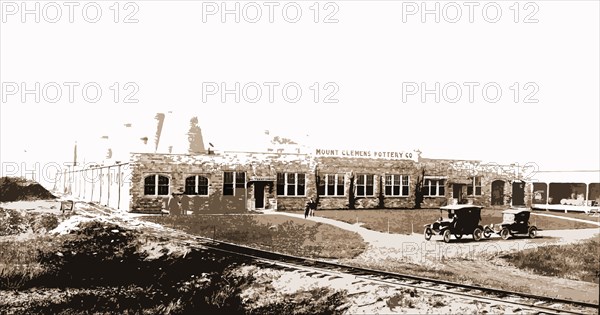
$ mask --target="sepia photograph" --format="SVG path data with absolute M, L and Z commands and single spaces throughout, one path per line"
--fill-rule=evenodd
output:
M 600 290 L 600 0 L 497 0 L 493 1 L 307 0 L 275 1 L 125 0 L 55 1 L 43 0 L 0 0 L 0 314 L 295 314 L 598 314 Z

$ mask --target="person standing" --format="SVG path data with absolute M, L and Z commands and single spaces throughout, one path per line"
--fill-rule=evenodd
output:
M 309 204 L 309 215 L 313 217 L 314 217 L 314 212 L 316 208 L 316 204 L 312 198 L 311 197 Z
M 309 215 L 310 214 L 311 202 L 312 200 L 310 200 L 310 201 L 306 203 L 304 214 L 305 220 Z
M 172 215 L 179 215 L 182 213 L 181 210 L 181 201 L 179 195 L 175 193 L 172 193 L 169 199 L 168 204 L 169 213 Z

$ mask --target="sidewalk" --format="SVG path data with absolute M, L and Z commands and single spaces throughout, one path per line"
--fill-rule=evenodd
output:
M 317 216 L 305 218 L 307 220 L 332 225 L 342 229 L 357 233 L 362 237 L 364 241 L 375 247 L 394 247 L 401 248 L 403 242 L 412 242 L 423 241 L 424 239 L 423 234 L 414 234 L 410 235 L 400 234 L 390 234 L 371 230 L 361 227 L 360 224 L 351 224 L 344 222 Z M 267 210 L 262 213 L 268 215 L 282 215 L 301 219 L 305 219 L 303 214 L 288 213 L 286 212 L 279 212 L 272 210 Z
M 596 221 L 581 219 L 554 215 L 542 213 L 532 213 L 533 215 L 549 217 L 562 219 L 579 222 L 583 223 L 587 223 L 595 225 L 600 226 L 600 222 Z

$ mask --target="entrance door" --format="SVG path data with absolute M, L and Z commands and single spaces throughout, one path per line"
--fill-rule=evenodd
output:
M 512 205 L 517 206 L 521 206 L 525 205 L 524 197 L 525 197 L 524 191 L 525 183 L 523 182 L 514 182 L 512 186 Z
M 457 200 L 458 204 L 460 204 L 463 202 L 462 197 L 463 197 L 462 194 L 464 184 L 453 184 L 453 188 L 452 197 Z
M 503 205 L 504 203 L 504 188 L 505 182 L 501 180 L 497 180 L 492 182 L 492 195 L 491 204 L 494 205 Z
M 258 209 L 263 209 L 264 207 L 264 199 L 265 183 L 263 182 L 255 182 L 254 185 L 254 190 L 255 208 Z

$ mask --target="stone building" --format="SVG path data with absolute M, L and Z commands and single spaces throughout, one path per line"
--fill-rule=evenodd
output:
M 526 183 L 517 180 L 514 174 L 482 167 L 479 161 L 446 160 L 421 158 L 419 151 L 405 152 L 381 152 L 365 150 L 317 150 L 309 154 L 287 153 L 228 152 L 207 154 L 177 154 L 133 153 L 129 165 L 130 179 L 129 190 L 130 202 L 129 211 L 152 212 L 164 209 L 171 193 L 182 193 L 184 209 L 190 211 L 227 213 L 261 209 L 303 209 L 309 199 L 316 200 L 319 209 L 371 209 L 430 208 L 451 203 L 472 203 L 486 206 L 495 205 L 525 205 L 530 198 Z

